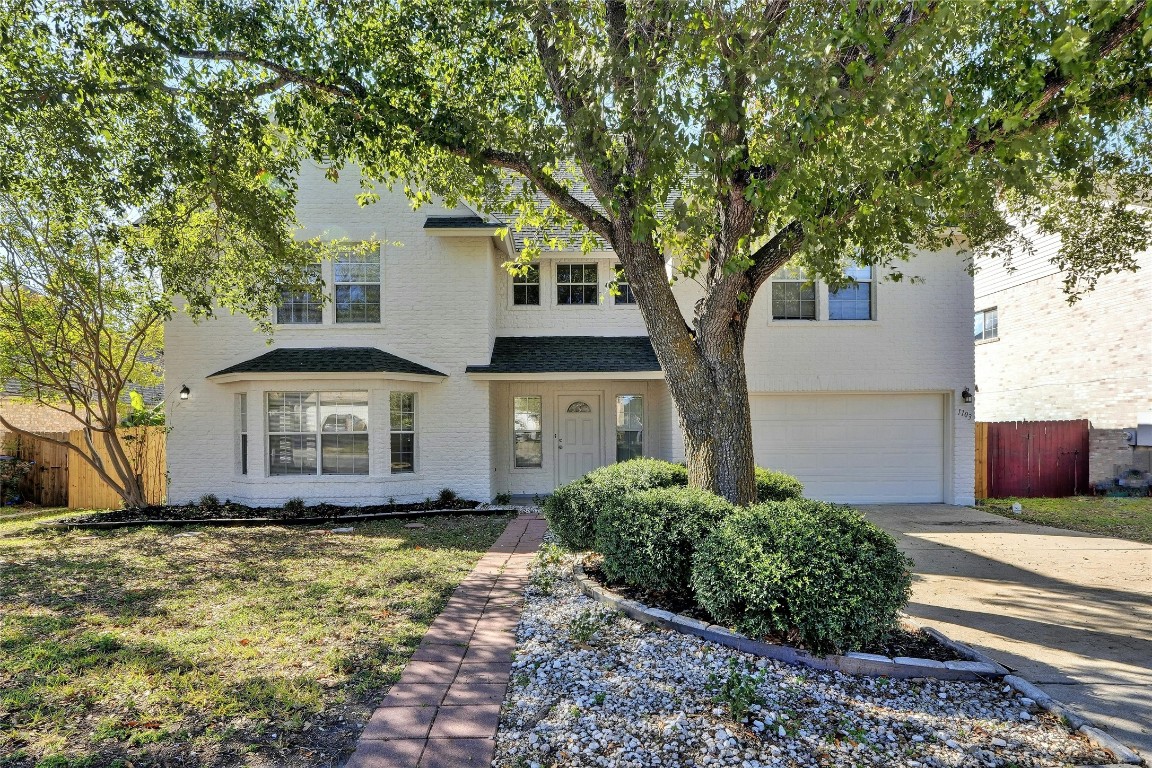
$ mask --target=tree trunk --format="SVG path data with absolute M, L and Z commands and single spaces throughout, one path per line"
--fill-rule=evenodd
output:
M 724 286 L 710 292 L 707 304 L 698 308 L 692 330 L 688 326 L 667 281 L 663 255 L 649 243 L 635 243 L 628 228 L 617 232 L 615 247 L 640 308 L 677 411 L 684 438 L 685 454 L 691 486 L 709 490 L 739 505 L 755 503 L 754 462 L 749 403 L 743 350 L 748 310 L 738 297 L 751 295 L 746 277 L 734 275 L 723 278 Z

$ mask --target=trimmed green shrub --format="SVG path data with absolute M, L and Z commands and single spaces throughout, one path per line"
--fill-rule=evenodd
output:
M 642 589 L 679 594 L 690 594 L 692 554 L 696 545 L 723 519 L 734 511 L 734 507 L 724 499 L 704 490 L 682 487 L 643 490 L 620 495 L 604 506 L 596 520 L 594 542 L 596 551 L 603 556 L 602 570 L 609 579 Z
M 754 638 L 798 634 L 805 646 L 816 654 L 859 648 L 883 636 L 896 625 L 897 615 L 909 598 L 911 561 L 899 552 L 893 538 L 853 509 L 817 501 L 793 500 L 758 505 L 737 511 L 723 521 L 695 550 L 691 581 L 698 601 L 716 620 Z
M 761 503 L 775 501 L 782 501 L 801 498 L 803 493 L 803 485 L 797 478 L 785 473 L 760 467 L 755 467 L 755 478 L 757 501 Z
M 684 466 L 656 459 L 642 458 L 609 465 L 593 471 L 578 480 L 556 489 L 544 502 L 543 511 L 554 533 L 564 545 L 574 550 L 587 550 L 593 547 L 595 520 L 601 509 L 617 497 L 633 491 L 687 485 L 687 471 Z

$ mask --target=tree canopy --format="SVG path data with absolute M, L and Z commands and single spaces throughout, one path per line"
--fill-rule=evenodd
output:
M 905 262 L 917 248 L 957 247 L 965 253 L 1003 255 L 1022 247 L 1021 221 L 1065 236 L 1059 259 L 1073 297 L 1111 271 L 1133 268 L 1132 254 L 1149 243 L 1150 219 L 1130 204 L 1149 201 L 1152 13 L 1146 0 L 870 0 L 721 2 L 717 0 L 368 0 L 351 4 L 317 0 L 12 0 L 0 19 L 1 117 L 25 119 L 29 112 L 59 112 L 62 145 L 92 152 L 107 121 L 131 123 L 151 151 L 129 189 L 141 188 L 160 221 L 203 209 L 205 234 L 164 264 L 168 285 L 206 312 L 209 297 L 238 308 L 254 307 L 291 245 L 294 170 L 304 155 L 325 162 L 332 177 L 353 162 L 367 179 L 362 201 L 371 202 L 374 183 L 402 186 L 417 204 L 435 195 L 530 221 L 561 218 L 614 248 L 638 301 L 682 418 L 693 481 L 745 500 L 752 492 L 749 430 L 742 353 L 748 306 L 764 281 L 791 259 L 838 287 L 849 261 L 870 263 L 891 280 L 916 275 Z M 686 324 L 667 289 L 666 258 L 706 289 Z M 253 281 L 230 282 L 241 269 L 257 271 Z M 520 259 L 531 260 L 542 243 L 528 244 Z M 717 440 L 740 446 L 735 460 Z M 231 259 L 219 243 L 238 243 Z

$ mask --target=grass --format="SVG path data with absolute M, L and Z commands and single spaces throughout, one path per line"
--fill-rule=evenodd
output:
M 29 518 L 0 508 L 0 766 L 7 768 L 138 768 L 149 765 L 214 766 L 254 765 L 323 766 L 334 764 L 347 753 L 382 692 L 395 681 L 430 623 L 461 579 L 504 528 L 507 517 L 465 516 L 427 519 L 425 529 L 405 529 L 399 520 L 362 524 L 350 535 L 322 535 L 288 527 L 240 528 L 153 528 L 60 532 L 38 529 L 34 521 L 61 514 L 58 510 Z M 198 537 L 176 536 L 198 530 Z
M 1152 497 L 1071 497 L 1066 498 L 1031 498 L 986 500 L 980 504 L 980 509 L 1004 516 L 1039 524 L 1152 544 Z M 1019 502 L 1023 508 L 1022 514 L 1016 516 L 1011 510 L 1012 502 Z

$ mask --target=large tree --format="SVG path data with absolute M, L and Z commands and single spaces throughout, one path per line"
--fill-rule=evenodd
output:
M 616 252 L 642 312 L 680 416 L 691 482 L 743 503 L 754 498 L 752 442 L 743 350 L 751 302 L 772 274 L 791 260 L 838 287 L 851 260 L 872 264 L 890 279 L 901 279 L 914 249 L 953 247 L 968 253 L 1002 254 L 1021 243 L 1019 222 L 1070 236 L 1058 258 L 1073 297 L 1107 272 L 1133 267 L 1132 252 L 1148 243 L 1149 220 L 1126 205 L 1148 194 L 1152 19 L 1147 0 L 873 0 L 790 1 L 628 0 L 367 0 L 355 3 L 290 0 L 14 0 L 2 36 L 9 48 L 5 78 L 22 83 L 14 111 L 82 95 L 94 113 L 118 113 L 139 100 L 156 105 L 184 131 L 223 135 L 256 146 L 270 136 L 327 163 L 335 175 L 346 162 L 358 165 L 368 182 L 401 183 L 417 202 L 436 194 L 532 222 L 558 217 L 584 230 L 583 246 L 606 241 Z M 705 289 L 686 323 L 672 295 L 666 263 Z M 291 161 L 271 172 L 271 185 L 291 196 Z M 257 214 L 238 196 L 229 203 L 239 219 Z M 520 255 L 528 261 L 542 244 L 534 243 Z

